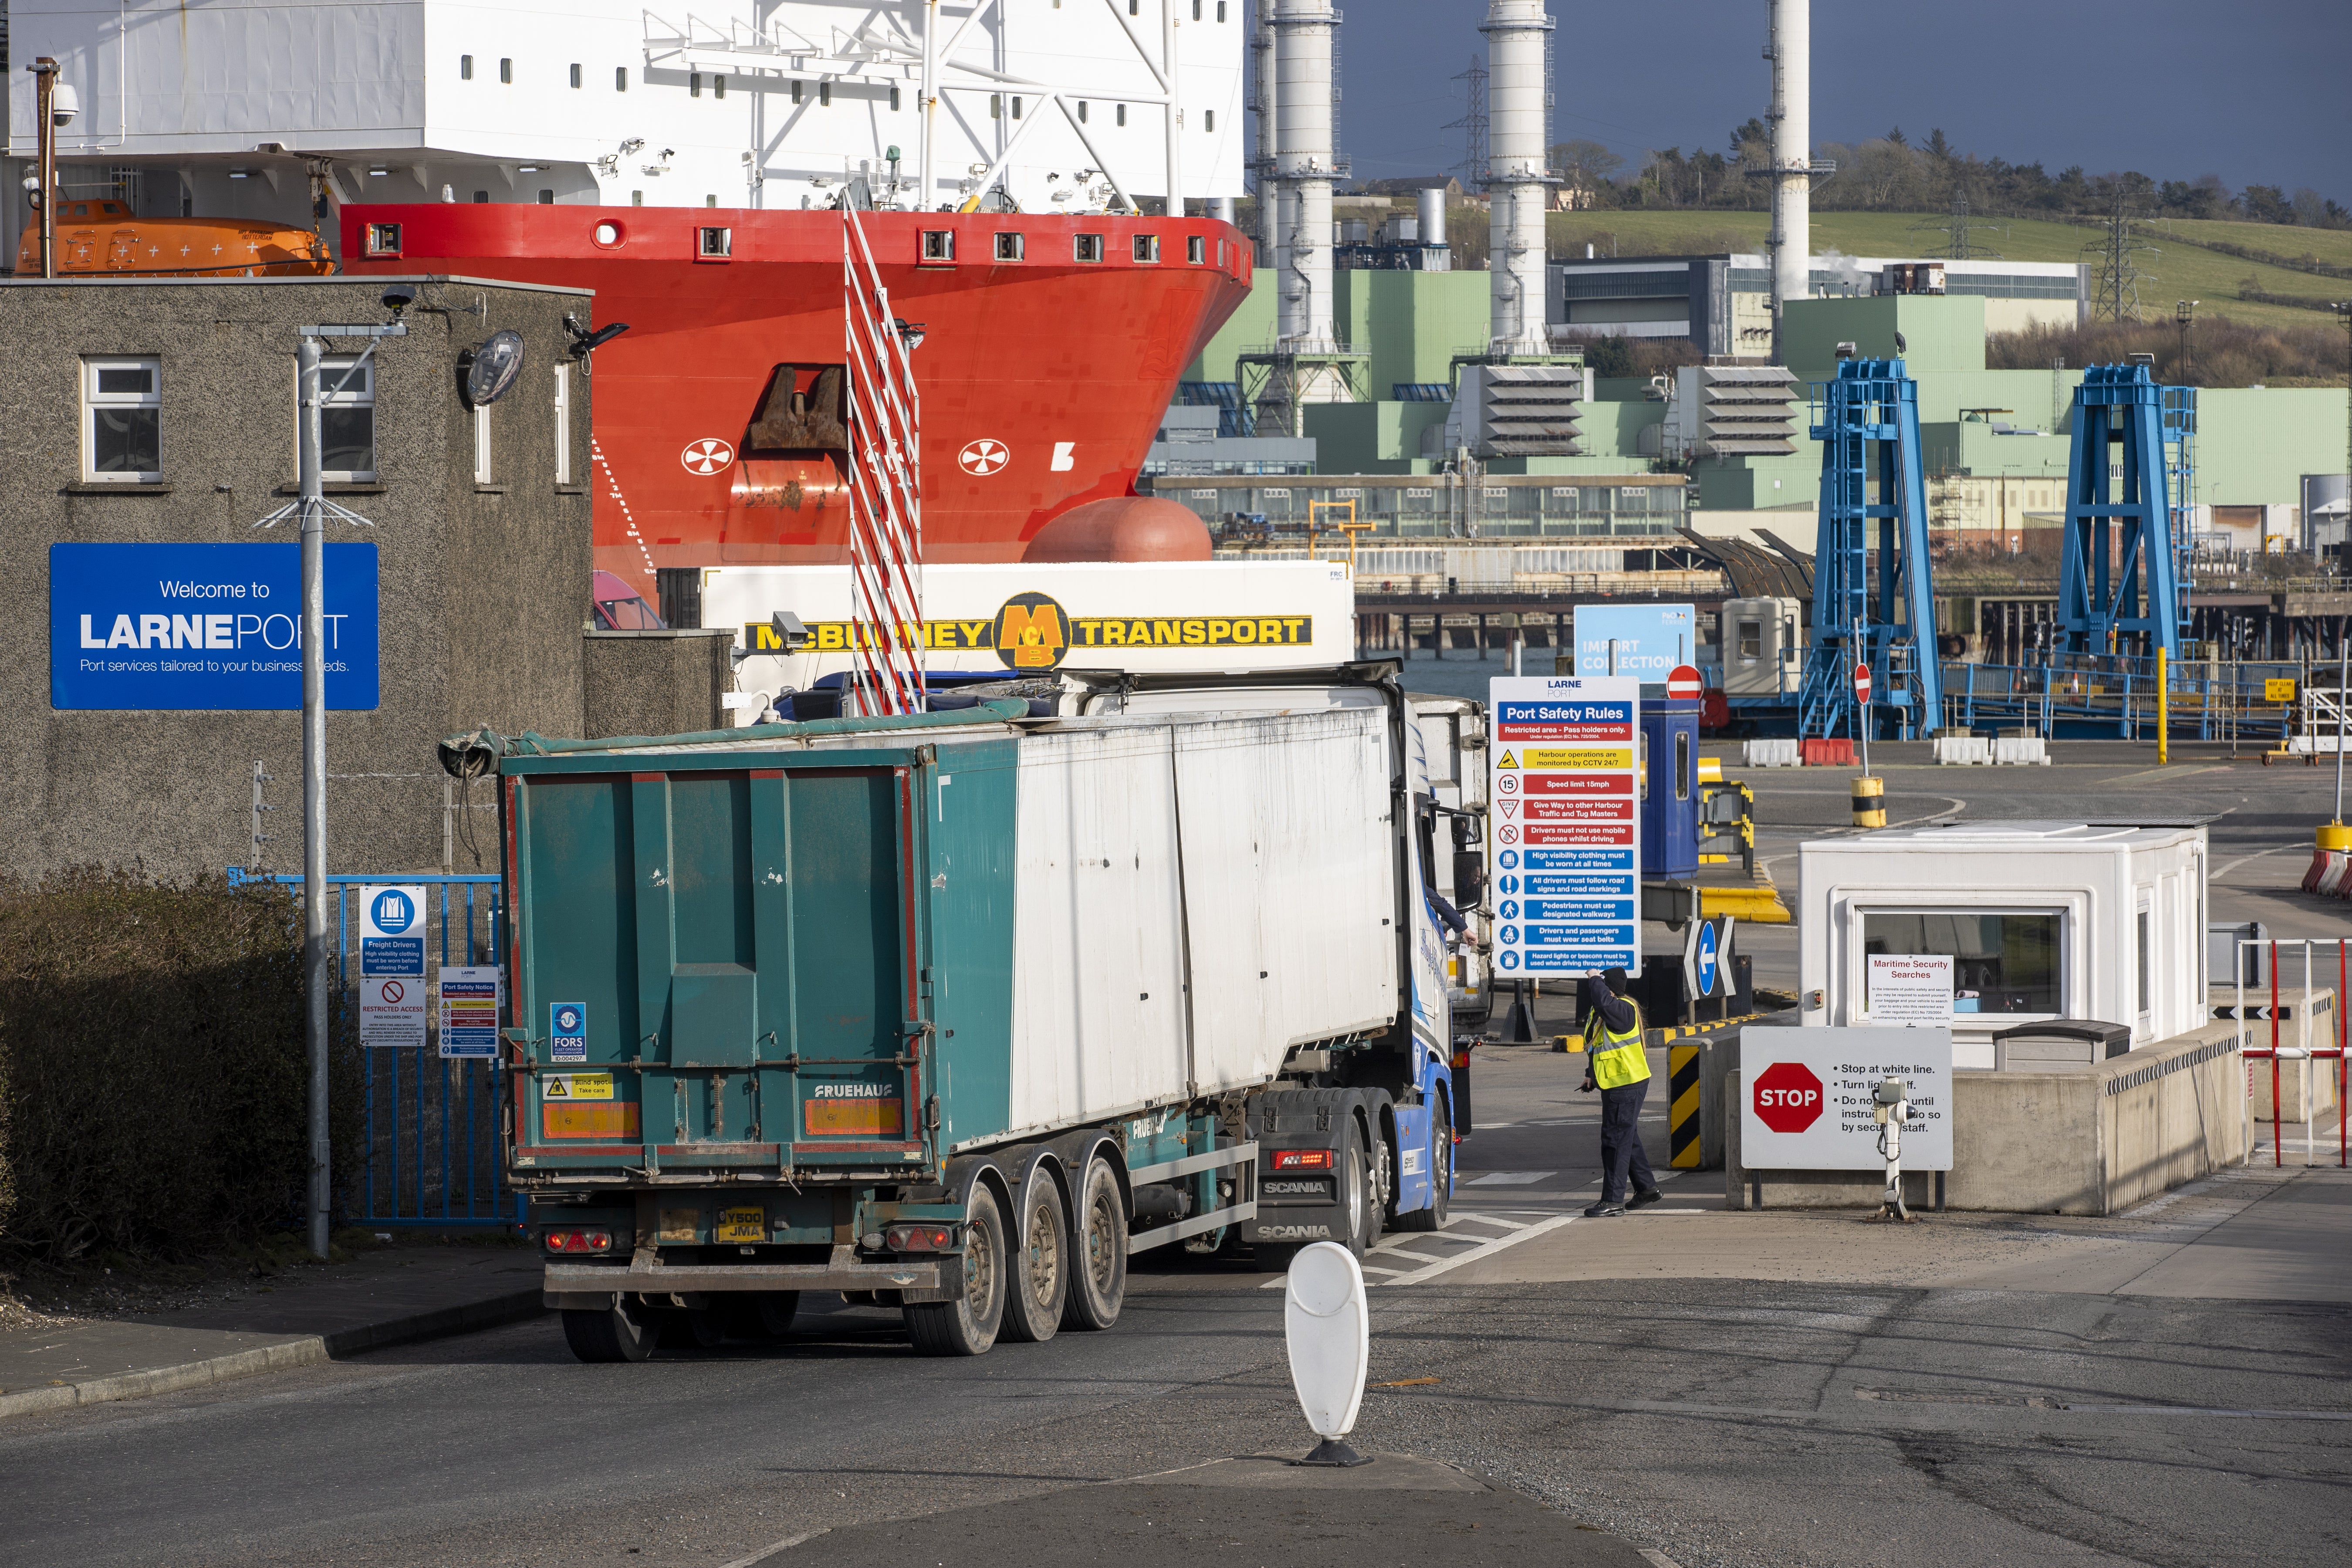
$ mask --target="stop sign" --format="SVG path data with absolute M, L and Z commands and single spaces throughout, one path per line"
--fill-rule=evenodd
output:
M 1753 1089 L 1754 1103 L 1758 1118 L 1775 1132 L 1794 1133 L 1805 1131 L 1823 1113 L 1824 1100 L 1821 1081 L 1811 1070 L 1799 1062 L 1778 1062 L 1768 1067 L 1756 1078 Z
M 1872 689 L 1872 677 L 1870 668 L 1867 663 L 1857 663 L 1854 668 L 1853 679 L 1853 691 L 1857 702 L 1866 703 L 1870 700 Z
M 1666 684 L 1667 695 L 1670 700 L 1697 700 L 1703 694 L 1702 679 L 1699 671 L 1694 667 L 1687 665 L 1678 665 L 1670 671 Z

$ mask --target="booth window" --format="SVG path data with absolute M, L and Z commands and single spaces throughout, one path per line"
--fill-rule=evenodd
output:
M 83 478 L 89 481 L 160 482 L 160 361 L 152 358 L 107 358 L 84 361 Z
M 1690 796 L 1693 770 L 1691 760 L 1691 732 L 1685 730 L 1677 730 L 1675 736 L 1675 769 L 1676 784 L 1675 796 L 1676 800 L 1687 800 Z
M 2062 915 L 2054 911 L 1874 910 L 1863 913 L 1864 954 L 1950 956 L 1953 961 L 1954 1009 L 1957 1014 L 2061 1014 L 2059 959 Z M 1864 1012 L 1870 1011 L 1865 961 Z
M 569 365 L 557 364 L 554 368 L 554 482 L 561 485 L 572 483 L 573 467 L 572 458 L 572 410 Z
M 2144 907 L 2137 910 L 2137 1013 L 2144 1016 L 2151 1013 L 2153 990 L 2151 971 L 2152 951 L 2152 910 Z
M 376 480 L 375 390 L 373 362 L 362 363 L 355 356 L 325 356 L 320 368 L 322 479 L 331 481 L 369 483 Z
M 1761 620 L 1742 618 L 1738 623 L 1738 657 L 1744 661 L 1756 661 L 1761 658 Z

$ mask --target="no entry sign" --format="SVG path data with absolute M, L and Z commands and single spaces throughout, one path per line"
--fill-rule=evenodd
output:
M 1694 667 L 1687 665 L 1678 665 L 1669 674 L 1666 683 L 1666 695 L 1672 700 L 1697 700 L 1703 696 L 1703 685 L 1700 672 Z
M 1883 1166 L 1873 1109 L 1873 1090 L 1884 1078 L 1902 1078 L 1909 1086 L 1910 1118 L 1905 1131 L 1901 1154 L 1906 1170 L 1952 1169 L 1951 1036 L 1948 1028 L 1921 1027 L 1747 1028 L 1741 1038 L 1740 1163 L 1757 1170 L 1880 1170 Z
M 1872 676 L 1868 663 L 1857 662 L 1853 673 L 1853 689 L 1855 699 L 1860 703 L 1869 703 L 1872 692 Z

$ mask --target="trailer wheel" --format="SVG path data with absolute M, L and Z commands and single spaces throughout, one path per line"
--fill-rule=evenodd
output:
M 1454 1159 L 1454 1142 L 1449 1113 L 1442 1100 L 1432 1103 L 1430 1143 L 1428 1168 L 1433 1189 L 1430 1204 L 1423 1208 L 1397 1215 L 1394 1227 L 1402 1232 L 1433 1232 L 1444 1228 L 1448 1213 Z
M 975 1182 L 966 1200 L 965 1292 L 955 1300 L 908 1304 L 901 1310 L 918 1354 L 939 1356 L 976 1356 L 986 1352 L 994 1343 L 1006 1310 L 1006 1229 L 993 1192 L 984 1182 Z
M 657 1331 L 644 1310 L 625 1300 L 622 1306 L 601 1310 L 562 1310 L 562 1316 L 566 1342 L 579 1362 L 593 1363 L 644 1362 L 654 1352 Z
M 1122 1310 L 1129 1259 L 1129 1226 L 1125 1202 L 1118 1180 L 1109 1162 L 1098 1155 L 1089 1159 L 1077 1189 L 1070 1268 L 1062 1326 L 1083 1331 L 1107 1330 L 1114 1324 Z
M 1367 1149 L 1361 1125 L 1350 1118 L 1349 1122 L 1347 1189 L 1344 1202 L 1347 1233 L 1340 1240 L 1355 1257 L 1361 1258 L 1377 1240 L 1381 1226 L 1381 1203 L 1376 1188 L 1370 1152 Z
M 1068 1229 L 1058 1184 L 1043 1160 L 1032 1163 L 1014 1215 L 1015 1242 L 1008 1268 L 1003 1336 L 1016 1342 L 1043 1342 L 1052 1338 L 1063 1323 L 1069 1273 Z

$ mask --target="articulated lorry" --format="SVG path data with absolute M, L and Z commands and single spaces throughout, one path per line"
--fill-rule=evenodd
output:
M 1454 1174 L 1457 1100 L 1444 929 L 1431 898 L 1436 819 L 1422 729 L 1389 664 L 1342 666 L 1310 701 L 1125 695 L 1040 716 L 1021 698 L 904 718 L 840 719 L 601 742 L 454 736 L 442 752 L 453 773 L 498 773 L 509 954 L 507 1163 L 546 1258 L 545 1297 L 583 1361 L 642 1360 L 657 1344 L 782 1332 L 806 1289 L 898 1308 L 919 1351 L 960 1355 L 1115 1322 L 1136 1251 L 1248 1246 L 1267 1268 L 1324 1238 L 1361 1252 L 1383 1229 L 1443 1226 Z

